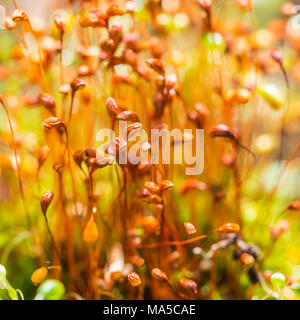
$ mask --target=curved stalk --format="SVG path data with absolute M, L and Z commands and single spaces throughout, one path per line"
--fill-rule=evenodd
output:
M 169 246 L 173 245 L 176 246 L 180 246 L 195 242 L 197 241 L 208 237 L 208 235 L 201 235 L 187 240 L 181 241 L 168 241 L 157 243 L 150 244 L 146 244 L 141 246 L 142 248 L 146 248 L 151 249 L 163 246 Z
M 55 252 L 59 260 L 60 265 L 62 265 L 61 258 L 57 247 L 52 233 L 50 228 L 46 214 L 44 214 L 45 221 L 48 233 L 49 233 L 53 246 Z
M 14 132 L 12 124 L 11 117 L 9 113 L 8 108 L 4 102 L 3 98 L 1 96 L 0 98 L 0 102 L 3 108 L 4 109 L 8 119 L 10 129 L 12 141 L 13 142 L 14 156 L 17 169 L 17 174 L 19 186 L 19 188 L 21 196 L 24 206 L 26 214 L 28 226 L 30 229 L 31 224 L 30 217 L 26 201 L 24 193 L 23 183 L 21 173 L 20 167 L 18 162 L 18 158 L 16 144 L 14 136 Z

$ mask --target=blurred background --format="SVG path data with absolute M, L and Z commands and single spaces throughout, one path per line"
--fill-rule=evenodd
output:
M 249 48 L 247 41 L 251 42 L 257 51 L 257 63 L 261 68 L 260 83 L 272 86 L 259 86 L 256 95 L 250 103 L 233 117 L 232 125 L 241 130 L 243 142 L 250 145 L 258 157 L 257 167 L 246 182 L 242 194 L 241 208 L 243 223 L 243 237 L 261 248 L 264 254 L 263 271 L 270 269 L 287 274 L 299 274 L 300 256 L 300 221 L 298 215 L 292 215 L 290 228 L 275 245 L 269 229 L 286 205 L 300 196 L 300 158 L 296 157 L 283 176 L 267 213 L 264 201 L 276 184 L 278 176 L 289 154 L 299 140 L 300 126 L 300 16 L 289 19 L 299 19 L 299 29 L 293 25 L 286 39 L 278 34 L 283 30 L 280 8 L 284 0 L 252 0 L 256 19 L 236 7 L 233 0 L 215 0 L 214 13 L 217 28 L 226 35 L 232 31 L 238 34 L 236 42 L 228 36 L 226 40 L 234 54 L 229 56 L 224 68 L 225 79 L 229 79 L 225 86 L 244 85 L 253 85 L 253 71 L 247 60 L 243 65 L 242 53 Z M 155 28 L 147 11 L 148 0 L 136 0 L 137 20 L 141 21 L 141 38 L 159 37 L 166 48 L 165 60 L 171 62 L 166 71 L 176 72 L 181 81 L 183 94 L 190 111 L 198 101 L 204 102 L 213 113 L 209 123 L 213 125 L 222 119 L 220 99 L 215 97 L 213 62 L 207 57 L 206 50 L 210 51 L 212 44 L 207 35 L 198 32 L 199 19 L 190 8 L 190 0 L 162 0 L 163 12 L 158 15 Z M 0 28 L 0 92 L 4 93 L 14 118 L 13 126 L 16 130 L 16 138 L 22 159 L 22 169 L 24 173 L 26 193 L 31 211 L 38 230 L 42 230 L 42 243 L 46 243 L 48 238 L 40 211 L 39 195 L 46 187 L 54 189 L 56 180 L 48 172 L 53 173 L 52 164 L 46 163 L 45 169 L 36 177 L 37 160 L 36 156 L 41 146 L 47 142 L 47 137 L 42 133 L 41 124 L 46 115 L 37 108 L 28 107 L 30 97 L 39 95 L 40 87 L 36 82 L 36 59 L 32 58 L 33 63 L 28 65 L 18 46 L 19 34 Z M 15 175 L 16 167 L 11 158 L 11 141 L 6 115 L 1 108 L 0 118 L 0 263 L 6 266 L 9 278 L 14 287 L 21 288 L 26 298 L 30 299 L 35 296 L 36 289 L 30 281 L 31 274 L 37 268 L 36 255 L 42 260 L 47 249 L 49 253 L 49 242 L 46 249 L 41 245 L 33 245 L 30 232 L 24 228 L 24 216 L 15 213 L 23 212 Z M 81 35 L 69 9 L 71 3 L 76 13 L 80 11 L 79 1 L 45 0 L 18 0 L 18 5 L 27 12 L 38 38 L 54 63 L 48 65 L 46 58 L 47 76 L 59 105 L 64 103 L 59 94 L 58 57 L 53 54 L 58 35 L 52 22 L 53 15 L 58 12 L 66 15 L 68 24 L 62 60 L 66 71 L 66 79 L 70 82 L 84 59 L 77 54 L 85 36 L 93 42 L 93 49 L 99 45 L 99 40 L 83 30 Z M 228 188 L 228 197 L 223 205 L 215 209 L 211 195 L 199 194 L 195 200 L 182 197 L 179 191 L 186 178 L 180 173 L 174 179 L 175 188 L 173 210 L 177 210 L 181 222 L 188 221 L 192 206 L 199 214 L 200 233 L 218 226 L 212 219 L 214 209 L 218 220 L 226 209 L 231 219 L 235 202 L 232 179 L 226 169 L 217 169 L 219 159 L 227 149 L 208 143 L 208 156 L 202 179 L 210 185 L 213 193 Z M 88 90 L 76 100 L 74 120 L 79 135 L 71 134 L 71 143 L 74 150 L 92 147 L 96 130 L 108 124 L 106 112 L 94 111 Z M 290 83 L 291 101 L 287 116 L 287 125 L 285 129 L 283 158 L 279 155 L 280 128 L 282 117 L 281 107 L 285 104 L 287 90 L 283 75 L 274 61 L 270 61 L 270 49 L 274 46 L 281 48 Z M 105 170 L 95 187 L 101 203 L 101 210 L 109 216 L 112 197 L 115 191 L 110 174 Z M 239 298 L 262 298 L 264 294 L 259 286 L 252 287 L 251 280 L 244 271 L 234 266 L 231 274 L 237 273 L 237 282 L 241 292 L 236 293 Z M 131 107 L 145 120 L 146 114 L 143 101 L 152 100 L 137 96 L 136 91 L 126 89 L 119 92 L 120 100 Z M 105 71 L 98 84 L 91 81 L 95 94 L 96 105 L 104 109 L 104 101 L 112 90 Z M 14 10 L 12 1 L 0 0 L 5 10 L 0 8 L 0 21 Z M 240 21 L 245 21 L 257 27 L 252 39 L 238 35 L 248 28 Z M 100 9 L 104 10 L 112 4 L 125 5 L 126 1 L 98 1 Z M 183 123 L 180 103 L 175 103 L 174 112 L 179 125 Z M 80 193 L 80 205 L 85 209 L 84 182 L 77 184 Z M 132 22 L 126 15 L 122 20 L 126 33 L 131 29 Z M 25 40 L 34 53 L 37 49 L 34 39 L 27 35 Z M 223 289 L 215 292 L 214 298 L 233 297 Z M 145 85 L 139 88 L 142 93 L 152 92 L 153 88 Z M 81 260 L 78 264 L 80 275 L 84 273 L 86 266 Z M 286 292 L 287 297 L 295 299 L 300 297 L 290 290 Z M 74 206 L 68 204 L 67 211 L 74 215 Z M 53 226 L 59 229 L 60 219 L 54 219 Z M 78 244 L 79 255 L 87 249 Z M 221 264 L 220 273 L 225 274 L 228 270 Z M 223 39 L 218 49 L 225 52 Z M 67 197 L 70 201 L 71 188 L 67 188 Z M 120 67 L 117 71 L 128 73 L 126 68 Z M 203 283 L 203 296 L 209 287 Z M 177 7 L 185 12 L 176 16 Z M 224 255 L 224 263 L 231 263 L 230 259 Z M 122 295 L 116 288 L 114 292 L 121 299 Z M 249 159 L 242 162 L 248 169 Z M 95 127 L 95 131 L 89 132 L 92 123 Z M 151 211 L 144 208 L 146 215 Z M 300 5 L 300 0 L 292 3 Z M 99 38 L 107 36 L 104 32 Z M 143 60 L 148 56 L 141 54 Z M 179 277 L 179 272 L 173 277 Z

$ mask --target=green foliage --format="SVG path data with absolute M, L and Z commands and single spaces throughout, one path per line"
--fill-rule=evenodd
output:
M 59 300 L 63 298 L 65 293 L 65 289 L 63 284 L 59 281 L 55 279 L 48 279 L 43 282 L 40 285 L 37 290 L 37 293 L 35 297 L 36 300 Z

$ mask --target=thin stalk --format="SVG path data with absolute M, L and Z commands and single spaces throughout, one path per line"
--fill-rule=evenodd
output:
M 75 93 L 76 92 L 72 91 L 71 98 L 71 102 L 69 112 L 67 124 L 67 126 L 69 126 L 71 121 L 73 109 L 74 101 Z
M 63 175 L 59 174 L 59 178 L 60 192 L 62 196 L 62 207 L 65 220 L 65 223 L 67 235 L 68 257 L 68 262 L 70 269 L 70 286 L 72 289 L 73 282 L 75 278 L 75 271 L 74 254 L 73 243 L 72 241 L 73 237 L 72 222 L 70 218 L 68 216 L 65 210 L 65 198 L 63 188 L 62 176 Z M 77 198 L 75 190 L 75 182 L 73 174 L 71 167 L 71 157 L 69 145 L 69 139 L 67 127 L 65 124 L 63 125 L 66 137 L 65 148 L 64 155 L 66 151 L 67 152 L 68 160 L 68 166 L 69 166 L 72 183 L 73 198 L 74 202 L 74 207 L 76 215 L 77 215 Z
M 24 206 L 26 214 L 27 222 L 29 229 L 31 225 L 31 223 L 30 217 L 29 213 L 25 197 L 24 192 L 23 184 L 20 167 L 18 162 L 18 158 L 16 144 L 14 136 L 14 132 L 12 124 L 11 117 L 9 113 L 8 108 L 4 102 L 3 98 L 1 96 L 0 98 L 0 102 L 5 111 L 6 114 L 8 119 L 11 135 L 13 144 L 14 154 L 15 161 L 17 169 L 17 174 L 19 186 L 19 188 L 21 196 Z
M 290 155 L 286 161 L 286 162 L 283 168 L 280 173 L 276 184 L 269 196 L 268 201 L 269 202 L 271 202 L 272 199 L 277 190 L 281 179 L 286 169 L 290 163 L 296 156 L 300 149 L 300 139 L 296 144 L 296 145 L 292 151 Z
M 77 209 L 77 197 L 75 189 L 75 181 L 73 172 L 71 168 L 71 152 L 69 146 L 69 139 L 67 127 L 64 124 L 64 128 L 66 137 L 66 143 L 65 152 L 67 152 L 68 156 L 68 166 L 69 166 L 72 183 L 73 201 L 74 199 L 75 207 L 75 211 L 76 215 L 78 214 Z
M 236 161 L 234 163 L 233 170 L 235 185 L 236 190 L 235 191 L 235 197 L 236 211 L 237 223 L 241 225 L 242 221 L 241 212 L 241 183 L 239 177 L 239 169 L 237 164 Z
M 128 180 L 127 182 L 128 176 L 126 170 L 126 168 L 123 169 L 123 170 L 124 190 L 124 209 L 125 210 L 121 209 L 121 215 L 124 231 L 124 241 L 125 253 L 128 252 L 128 243 L 127 234 L 128 226 L 127 228 L 128 222 L 127 224 L 128 220 L 126 218 L 128 215 Z
M 238 141 L 236 142 L 237 146 L 246 151 L 251 155 L 254 161 L 254 163 L 253 167 L 255 167 L 256 166 L 257 158 L 254 152 L 244 145 L 242 144 Z
M 195 242 L 197 241 L 208 237 L 208 235 L 201 235 L 187 240 L 181 241 L 168 241 L 157 243 L 150 244 L 146 244 L 141 246 L 142 248 L 146 248 L 151 249 L 163 246 L 169 246 L 173 245 L 176 246 L 180 246 Z
M 283 117 L 282 120 L 281 126 L 280 143 L 280 149 L 279 160 L 282 160 L 283 158 L 283 145 L 284 141 L 285 125 L 286 120 L 290 105 L 291 97 L 290 86 L 288 76 L 286 71 L 284 67 L 282 62 L 280 62 L 279 65 L 284 77 L 286 85 L 287 91 L 287 99 Z
M 60 35 L 60 46 L 61 46 L 59 54 L 60 66 L 60 79 L 62 85 L 64 82 L 64 73 L 62 61 L 63 44 L 63 32 L 61 32 Z
M 60 256 L 59 252 L 54 239 L 53 235 L 49 226 L 48 220 L 46 214 L 44 214 L 45 221 L 47 229 L 51 239 L 53 246 L 55 252 L 59 260 L 60 265 L 62 266 L 62 260 Z
M 70 273 L 70 287 L 72 287 L 73 282 L 75 278 L 75 271 L 74 266 L 75 268 L 74 255 L 73 244 L 72 240 L 73 238 L 72 225 L 73 224 L 69 223 L 69 218 L 66 211 L 66 206 L 65 193 L 63 187 L 62 173 L 59 173 L 59 177 L 58 175 L 59 181 L 59 191 L 61 204 L 61 208 L 63 216 L 67 239 L 68 258 L 68 262 Z

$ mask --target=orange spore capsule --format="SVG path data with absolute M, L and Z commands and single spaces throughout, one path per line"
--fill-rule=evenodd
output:
M 87 224 L 84 230 L 83 234 L 83 238 L 86 243 L 88 243 L 92 244 L 96 242 L 98 238 L 99 234 L 99 232 L 96 224 L 94 220 L 94 218 L 91 218 Z
M 139 275 L 135 272 L 130 272 L 127 277 L 129 282 L 131 286 L 135 287 L 140 285 L 141 284 L 141 280 Z
M 45 279 L 48 273 L 48 269 L 46 267 L 42 267 L 37 269 L 32 273 L 31 280 L 34 285 L 37 286 Z

